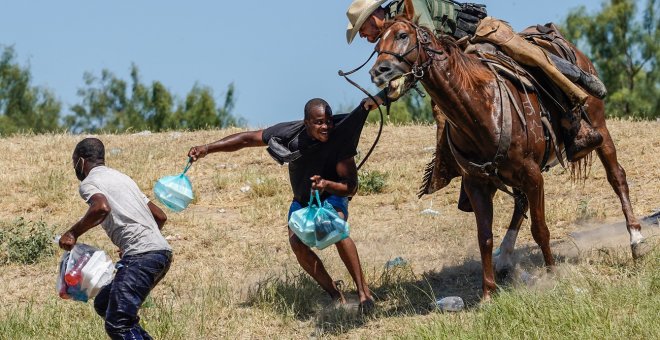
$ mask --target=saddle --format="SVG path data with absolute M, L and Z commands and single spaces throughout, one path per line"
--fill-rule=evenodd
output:
M 546 153 L 540 168 L 547 170 L 554 164 L 548 165 L 551 143 L 554 148 L 559 163 L 565 167 L 564 161 L 558 145 L 562 144 L 554 133 L 552 118 L 546 108 L 547 103 L 553 105 L 562 111 L 566 111 L 567 99 L 561 90 L 540 71 L 524 67 L 502 52 L 494 45 L 487 43 L 470 44 L 466 43 L 464 49 L 466 53 L 476 54 L 480 60 L 500 76 L 506 78 L 517 87 L 526 92 L 537 92 L 541 108 L 541 119 L 546 137 Z M 564 72 L 561 67 L 576 67 L 576 55 L 570 44 L 561 34 L 558 28 L 552 22 L 545 25 L 530 26 L 518 34 L 531 43 L 540 47 L 550 55 L 558 57 L 552 61 Z M 448 178 L 459 176 L 459 172 L 454 169 L 444 169 L 449 165 L 456 167 L 460 165 L 454 160 L 449 161 L 450 158 L 454 158 L 448 147 L 447 139 L 444 133 L 439 139 L 432 160 L 426 165 L 418 196 L 430 194 L 450 184 Z M 525 125 L 525 116 L 521 110 L 514 105 L 514 109 Z M 556 59 L 561 59 L 560 63 Z

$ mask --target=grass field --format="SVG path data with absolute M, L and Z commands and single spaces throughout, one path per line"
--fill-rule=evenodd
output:
M 326 308 L 330 298 L 300 270 L 287 242 L 285 217 L 291 197 L 286 168 L 276 164 L 263 149 L 251 149 L 229 154 L 214 154 L 195 164 L 188 173 L 195 188 L 196 201 L 182 213 L 171 213 L 163 231 L 174 249 L 174 263 L 141 312 L 143 326 L 157 339 L 274 338 L 520 338 L 562 339 L 567 338 L 660 338 L 660 251 L 656 250 L 640 261 L 633 262 L 623 239 L 623 247 L 608 248 L 609 231 L 584 249 L 570 235 L 623 221 L 620 205 L 597 158 L 585 182 L 572 182 L 567 171 L 555 166 L 545 177 L 547 221 L 559 264 L 557 270 L 549 275 L 543 270 L 541 256 L 529 233 L 529 222 L 525 221 L 517 244 L 519 260 L 518 279 L 503 288 L 491 303 L 479 304 L 481 279 L 474 215 L 457 211 L 458 181 L 438 193 L 419 200 L 415 197 L 424 166 L 431 156 L 435 130 L 434 126 L 386 126 L 379 144 L 364 170 L 386 174 L 384 191 L 355 196 L 350 205 L 352 234 L 377 302 L 375 314 L 361 318 L 351 312 Z M 39 241 L 65 230 L 84 213 L 86 206 L 77 194 L 77 182 L 71 164 L 71 151 L 82 137 L 61 134 L 0 138 L 0 245 L 18 245 L 27 252 L 40 244 L 12 242 L 14 234 L 45 235 Z M 5 248 L 0 256 L 0 339 L 104 339 L 103 321 L 93 312 L 93 305 L 61 300 L 54 289 L 60 250 L 49 244 L 44 251 L 26 256 L 37 263 L 23 264 Z M 103 135 L 107 164 L 131 176 L 148 196 L 153 197 L 151 189 L 157 178 L 182 171 L 189 146 L 212 141 L 240 130 L 225 130 L 134 135 Z M 636 122 L 615 120 L 607 122 L 619 151 L 619 159 L 627 173 L 633 207 L 639 217 L 648 215 L 660 206 L 660 122 Z M 319 252 L 334 279 L 342 279 L 349 297 L 355 298 L 353 283 L 333 247 Z M 494 229 L 497 244 L 502 239 L 512 211 L 511 197 L 497 193 Z M 433 310 L 430 305 L 437 297 L 459 295 L 468 303 L 465 312 L 445 314 Z M 100 247 L 116 258 L 115 249 L 101 228 L 94 228 L 78 241 Z M 376 126 L 367 126 L 359 148 L 365 152 L 376 135 Z M 400 255 L 408 264 L 385 270 L 385 262 Z M 572 245 L 581 249 L 573 255 L 560 251 Z M 658 230 L 657 225 L 642 231 L 650 235 Z M 427 208 L 437 211 L 437 215 L 421 214 Z

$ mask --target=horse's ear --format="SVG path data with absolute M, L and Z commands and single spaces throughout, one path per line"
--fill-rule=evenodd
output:
M 403 14 L 406 19 L 410 21 L 413 21 L 413 19 L 415 16 L 414 9 L 413 0 L 404 0 L 404 12 Z

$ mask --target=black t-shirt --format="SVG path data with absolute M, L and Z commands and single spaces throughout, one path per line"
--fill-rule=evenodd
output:
M 311 183 L 310 176 L 319 175 L 323 178 L 333 181 L 341 180 L 335 168 L 339 162 L 350 157 L 354 157 L 357 153 L 357 147 L 362 129 L 369 112 L 361 105 L 349 114 L 342 114 L 332 115 L 336 126 L 331 130 L 329 140 L 324 143 L 312 139 L 307 133 L 303 121 L 296 121 L 280 123 L 263 130 L 262 140 L 267 145 L 272 137 L 278 138 L 281 144 L 293 152 L 300 151 L 302 156 L 288 164 L 290 181 L 295 200 L 306 206 L 310 198 Z M 330 194 L 325 193 L 322 198 Z

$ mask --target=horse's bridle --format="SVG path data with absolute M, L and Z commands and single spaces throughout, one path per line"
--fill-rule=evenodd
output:
M 434 61 L 444 61 L 448 58 L 444 50 L 437 50 L 430 47 L 432 40 L 430 35 L 431 33 L 421 27 L 410 21 L 402 18 L 395 18 L 393 24 L 397 22 L 401 22 L 410 26 L 415 29 L 416 43 L 403 53 L 397 53 L 390 51 L 378 51 L 378 46 L 375 47 L 374 52 L 379 55 L 384 54 L 390 55 L 397 59 L 400 62 L 404 62 L 410 67 L 411 71 L 398 76 L 396 77 L 398 78 L 412 75 L 414 79 L 406 89 L 406 91 L 415 86 L 417 82 L 423 78 L 427 69 L 431 67 Z M 417 49 L 417 55 L 416 60 L 412 62 L 406 58 L 411 53 Z M 422 53 L 426 53 L 429 58 L 420 63 Z M 381 36 L 386 32 L 387 31 L 382 31 Z
M 424 95 L 416 86 L 417 82 L 424 77 L 424 70 L 430 67 L 434 61 L 443 61 L 448 59 L 443 50 L 435 50 L 429 47 L 432 41 L 429 36 L 429 32 L 426 31 L 419 26 L 407 20 L 399 18 L 393 20 L 408 24 L 416 29 L 417 43 L 401 55 L 390 51 L 378 51 L 376 46 L 371 54 L 365 62 L 353 70 L 346 72 L 339 70 L 338 74 L 343 77 L 351 84 L 367 95 L 375 104 L 377 102 L 373 95 L 347 76 L 359 70 L 367 64 L 375 54 L 387 54 L 391 55 L 400 61 L 407 63 L 411 68 L 411 72 L 400 75 L 397 78 L 413 75 L 414 79 L 405 90 L 404 93 L 413 88 L 419 92 L 423 97 Z M 375 140 L 365 156 L 357 167 L 358 171 L 362 167 L 373 151 L 378 142 L 382 132 L 384 119 L 382 110 L 379 105 L 380 120 L 379 129 Z M 417 58 L 415 62 L 411 63 L 405 57 L 414 50 L 418 50 Z M 429 57 L 424 63 L 419 64 L 421 53 L 425 51 Z M 386 97 L 385 101 L 388 117 L 390 109 L 390 102 Z M 435 55 L 445 56 L 441 59 L 434 58 Z

